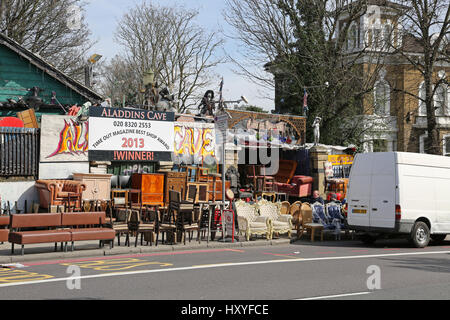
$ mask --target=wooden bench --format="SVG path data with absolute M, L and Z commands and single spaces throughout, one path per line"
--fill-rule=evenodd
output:
M 11 222 L 10 226 L 11 228 L 8 239 L 12 245 L 11 250 L 11 254 L 14 254 L 14 244 L 18 244 L 22 246 L 21 254 L 24 255 L 24 245 L 28 244 L 51 243 L 55 243 L 55 252 L 57 249 L 57 242 L 66 243 L 71 241 L 71 234 L 68 230 L 60 229 L 61 225 L 61 213 L 44 213 L 42 214 L 11 214 Z M 30 228 L 34 228 L 45 229 L 43 230 L 28 230 Z M 23 230 L 25 227 L 27 230 Z
M 7 242 L 8 240 L 9 233 L 10 217 L 9 215 L 1 215 L 0 218 L 0 242 Z
M 24 245 L 28 244 L 51 243 L 55 243 L 55 252 L 57 249 L 57 243 L 66 244 L 63 250 L 67 251 L 67 242 L 72 242 L 72 251 L 74 248 L 74 241 L 100 240 L 101 247 L 104 241 L 110 241 L 112 249 L 115 236 L 114 229 L 102 227 L 106 220 L 106 216 L 105 212 L 84 212 L 82 213 L 55 213 L 33 214 L 11 214 L 11 229 L 8 239 L 12 246 L 11 252 L 14 254 L 14 244 L 18 244 L 22 246 L 22 256 L 24 253 Z M 32 228 L 38 228 L 38 230 L 28 230 Z
M 104 241 L 110 241 L 110 248 L 113 248 L 115 236 L 115 230 L 110 227 L 103 227 L 106 223 L 106 216 L 105 212 L 87 212 L 82 213 L 62 213 L 62 226 L 69 227 L 69 232 L 71 233 L 72 251 L 74 250 L 74 242 L 77 241 L 99 240 L 102 247 Z

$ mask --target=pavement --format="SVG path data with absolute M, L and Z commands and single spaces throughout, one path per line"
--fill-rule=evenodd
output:
M 15 254 L 11 255 L 11 243 L 6 243 L 0 244 L 0 264 L 5 264 L 35 261 L 43 261 L 48 260 L 106 256 L 160 252 L 167 252 L 185 250 L 194 250 L 212 248 L 235 248 L 259 246 L 266 246 L 285 245 L 296 239 L 294 234 L 292 240 L 286 237 L 281 237 L 277 239 L 268 240 L 260 238 L 248 241 L 236 241 L 233 243 L 229 242 L 209 241 L 203 240 L 199 243 L 193 239 L 191 242 L 186 241 L 186 246 L 182 243 L 174 245 L 166 244 L 158 244 L 157 246 L 143 245 L 138 244 L 136 248 L 134 245 L 134 238 L 131 238 L 131 244 L 129 247 L 123 245 L 125 239 L 121 238 L 121 246 L 118 246 L 116 237 L 114 248 L 111 249 L 108 243 L 105 243 L 104 247 L 99 248 L 99 241 L 89 241 L 75 242 L 75 247 L 74 251 L 70 251 L 70 244 L 68 245 L 67 252 L 61 251 L 61 247 L 58 243 L 58 251 L 54 252 L 54 243 L 36 244 L 25 245 L 25 253 L 21 256 L 21 245 L 15 245 Z

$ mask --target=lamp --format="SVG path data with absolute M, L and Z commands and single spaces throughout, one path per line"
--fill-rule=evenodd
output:
M 247 104 L 249 104 L 249 103 L 245 96 L 241 96 L 241 101 L 243 101 Z
M 97 54 L 93 54 L 88 60 L 88 62 L 92 63 L 93 64 L 94 64 L 99 61 L 102 57 L 102 55 Z

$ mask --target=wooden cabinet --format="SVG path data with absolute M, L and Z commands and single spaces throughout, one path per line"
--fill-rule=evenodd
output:
M 164 186 L 165 174 L 144 174 L 136 173 L 132 175 L 132 189 L 140 189 L 142 193 L 142 203 L 150 205 L 164 205 Z
M 173 190 L 177 191 L 181 193 L 182 193 L 183 200 L 184 199 L 186 192 L 186 188 L 187 188 L 186 184 L 187 180 L 187 172 L 166 172 L 165 175 L 165 184 L 164 188 L 165 190 L 164 201 L 167 205 L 169 202 L 169 190 Z
M 82 193 L 82 200 L 110 200 L 111 180 L 111 174 L 94 174 L 74 173 L 72 178 L 76 181 L 81 181 L 86 185 L 86 189 Z

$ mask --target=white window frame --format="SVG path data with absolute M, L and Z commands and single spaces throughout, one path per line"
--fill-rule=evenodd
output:
M 443 149 L 442 147 L 443 153 L 441 153 L 445 156 L 450 156 L 450 150 L 447 151 L 446 148 L 446 138 L 449 138 L 450 140 L 450 134 L 444 134 L 443 137 L 442 141 L 443 143 Z
M 394 36 L 393 38 L 394 28 L 392 24 L 391 24 L 390 20 L 386 20 L 388 21 L 383 25 L 382 30 L 382 36 L 381 34 L 382 42 L 382 46 L 383 50 L 387 51 L 392 50 L 393 42 Z M 388 45 L 386 45 L 385 31 L 387 26 L 390 28 Z
M 425 133 L 419 136 L 419 153 L 425 153 L 424 148 L 425 150 L 425 138 L 428 138 L 428 132 L 425 132 Z
M 419 86 L 419 90 L 418 97 L 419 95 L 418 104 L 418 115 L 421 116 L 425 116 L 427 115 L 426 106 L 425 102 L 421 100 L 421 99 L 425 99 L 426 92 L 425 91 L 425 85 L 424 81 L 422 81 Z
M 443 88 L 444 92 L 443 99 L 444 97 L 443 105 L 443 109 L 441 113 L 438 113 L 439 108 L 435 110 L 435 115 L 438 116 L 448 116 L 450 112 L 449 111 L 449 86 L 444 83 L 442 83 L 438 86 Z M 437 106 L 437 93 L 438 89 L 437 88 L 433 97 L 434 105 L 435 106 Z
M 374 86 L 374 115 L 387 116 L 391 115 L 390 114 L 390 91 L 391 89 L 389 83 L 385 80 L 384 79 L 376 82 Z M 378 114 L 375 112 L 376 108 L 377 100 L 377 87 L 380 85 L 384 86 L 387 91 L 386 92 L 386 97 L 385 106 L 384 104 L 385 109 L 383 114 Z

